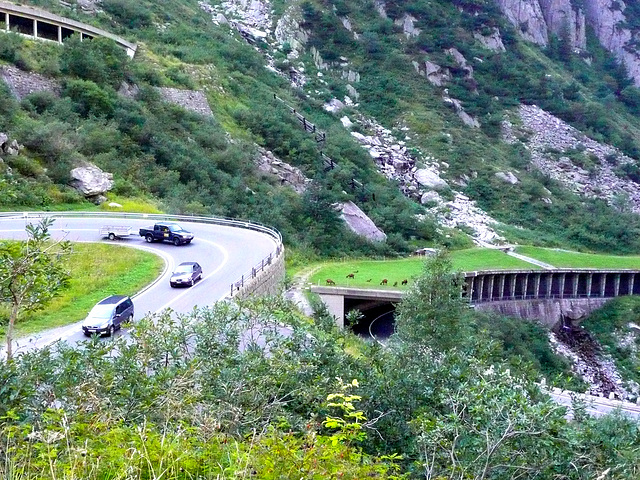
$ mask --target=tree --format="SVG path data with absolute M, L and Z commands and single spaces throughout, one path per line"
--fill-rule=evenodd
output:
M 27 240 L 23 242 L 7 242 L 0 245 L 0 302 L 10 305 L 10 316 L 6 334 L 7 344 L 7 360 L 12 358 L 12 341 L 14 325 L 21 311 L 26 310 L 36 310 L 43 307 L 68 282 L 69 274 L 65 267 L 64 256 L 71 252 L 71 243 L 64 240 L 50 241 L 51 236 L 49 230 L 54 220 L 45 216 L 38 224 L 28 224 L 25 229 L 28 236 Z
M 434 256 L 428 259 L 425 265 L 424 271 L 414 284 L 410 292 L 398 307 L 396 319 L 396 330 L 399 336 L 403 341 L 411 343 L 424 344 L 439 351 L 445 351 L 460 345 L 468 338 L 464 330 L 469 327 L 469 323 L 464 319 L 467 308 L 466 302 L 462 298 L 462 291 L 464 280 L 460 274 L 453 272 L 451 261 L 447 253 L 440 252 Z

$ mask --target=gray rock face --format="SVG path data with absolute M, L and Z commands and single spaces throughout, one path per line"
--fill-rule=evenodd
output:
M 463 122 L 466 125 L 473 128 L 479 128 L 480 124 L 478 120 L 467 113 L 464 109 L 460 101 L 452 98 L 445 95 L 443 99 L 445 103 L 450 105 L 458 116 Z
M 429 189 L 436 190 L 440 190 L 444 189 L 448 187 L 447 183 L 434 171 L 429 169 L 420 169 L 415 172 L 415 179 L 420 185 Z
M 539 45 L 546 46 L 548 43 L 548 28 L 538 0 L 497 0 L 498 4 L 509 21 L 519 32 L 523 38 Z
M 35 73 L 22 71 L 12 66 L 7 65 L 0 68 L 0 77 L 8 86 L 13 95 L 20 100 L 33 93 L 47 91 L 59 96 L 60 86 L 56 81 L 42 75 Z
M 506 183 L 514 185 L 518 183 L 519 181 L 517 177 L 511 172 L 496 172 L 495 176 Z
M 512 143 L 519 142 L 522 134 L 529 137 L 524 145 L 530 153 L 532 164 L 542 172 L 576 193 L 591 198 L 600 198 L 619 208 L 621 201 L 632 211 L 640 214 L 640 186 L 627 178 L 620 177 L 615 174 L 612 162 L 618 165 L 635 162 L 614 147 L 596 142 L 564 122 L 534 105 L 522 105 L 519 109 L 519 119 L 522 124 L 522 131 L 517 135 L 514 126 L 506 122 L 503 126 L 503 136 L 506 141 Z M 570 155 L 576 156 L 576 152 L 581 152 L 582 164 L 590 161 L 589 169 L 574 163 Z M 549 203 L 548 192 L 544 192 L 546 196 L 540 200 Z M 560 152 L 554 154 L 548 152 Z
M 627 2 L 616 0 L 584 0 L 580 2 L 585 11 L 577 7 L 578 3 L 571 0 L 496 0 L 507 18 L 518 30 L 523 38 L 542 46 L 547 46 L 550 33 L 562 37 L 568 34 L 573 49 L 586 49 L 586 25 L 591 26 L 602 46 L 614 54 L 625 65 L 630 76 L 634 79 L 636 86 L 640 86 L 640 55 L 636 46 L 640 39 L 640 35 L 625 28 L 626 21 L 625 12 Z
M 341 212 L 341 217 L 352 231 L 359 235 L 376 242 L 381 242 L 386 240 L 386 234 L 376 226 L 370 218 L 356 205 L 353 202 L 349 201 L 338 205 Z
M 483 46 L 492 51 L 505 52 L 506 50 L 499 31 L 496 27 L 490 35 L 483 35 L 478 32 L 474 33 L 474 38 L 480 42 Z
M 584 0 L 588 25 L 593 27 L 594 31 L 600 42 L 606 49 L 614 53 L 618 59 L 624 63 L 630 76 L 634 79 L 636 86 L 640 86 L 640 56 L 634 43 L 640 40 L 640 36 L 622 27 L 626 21 L 624 13 L 626 2 L 615 0 Z
M 395 24 L 403 27 L 403 31 L 406 37 L 409 38 L 418 36 L 420 34 L 421 30 L 415 27 L 414 23 L 417 19 L 406 13 L 402 18 L 394 21 Z
M 20 149 L 24 146 L 19 145 L 16 139 L 11 140 L 5 133 L 0 132 L 0 155 L 14 156 L 18 154 Z
M 278 177 L 280 181 L 281 185 L 286 185 L 291 187 L 297 193 L 302 195 L 311 181 L 297 168 L 292 166 L 287 163 L 282 161 L 273 155 L 273 153 L 263 148 L 259 147 L 258 151 L 259 155 L 257 159 L 258 169 L 261 171 Z
M 571 0 L 539 0 L 547 26 L 550 32 L 561 38 L 567 34 L 573 48 L 582 50 L 586 48 L 586 20 L 584 12 L 573 7 Z
M 71 185 L 87 197 L 97 197 L 110 190 L 113 186 L 113 174 L 105 172 L 93 164 L 87 164 L 86 166 L 78 167 L 71 170 L 70 175 L 72 179 Z

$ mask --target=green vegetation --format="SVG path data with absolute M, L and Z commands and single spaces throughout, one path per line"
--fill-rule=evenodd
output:
M 96 302 L 110 295 L 116 294 L 133 295 L 156 278 L 163 268 L 163 260 L 157 256 L 141 250 L 120 246 L 100 244 L 75 243 L 68 262 L 70 278 L 67 286 L 61 290 L 60 294 L 49 303 L 46 309 L 24 315 L 16 326 L 16 332 L 20 335 L 32 334 L 50 328 L 70 324 L 83 319 Z M 0 327 L 0 334 L 4 335 L 3 327 Z
M 582 268 L 605 269 L 640 269 L 640 256 L 617 256 L 598 254 L 576 252 L 559 249 L 551 249 L 526 246 L 516 247 L 516 252 L 531 257 L 559 268 Z
M 638 353 L 640 349 L 640 300 L 636 295 L 627 297 L 619 297 L 612 300 L 586 318 L 581 324 L 586 329 L 595 336 L 599 344 L 603 346 L 604 353 L 609 355 L 614 359 L 616 366 L 629 386 L 640 383 L 640 357 Z
M 331 278 L 337 285 L 361 287 L 382 288 L 379 284 L 385 277 L 388 281 L 386 288 L 393 287 L 396 282 L 395 288 L 408 288 L 413 283 L 413 279 L 423 270 L 425 261 L 425 257 L 411 257 L 413 258 L 378 261 L 372 260 L 352 260 L 324 265 L 313 274 L 310 281 L 318 285 L 326 285 L 326 280 Z M 499 250 L 475 248 L 450 252 L 453 268 L 457 271 L 521 269 L 539 269 L 537 266 L 509 256 Z M 354 273 L 354 278 L 345 278 L 350 273 Z M 408 279 L 408 284 L 403 286 L 402 281 Z
M 131 338 L 102 342 L 95 338 L 78 348 L 61 345 L 22 355 L 0 367 L 0 466 L 7 475 L 28 480 L 74 476 L 92 480 L 117 477 L 182 479 L 195 478 L 298 478 L 302 471 L 306 478 L 460 478 L 510 478 L 515 471 L 526 472 L 526 478 L 593 478 L 609 468 L 615 470 L 617 479 L 635 478 L 640 431 L 636 422 L 615 414 L 601 419 L 587 417 L 579 407 L 570 421 L 565 418 L 566 409 L 551 402 L 534 384 L 540 375 L 527 363 L 512 361 L 507 352 L 514 342 L 497 343 L 475 324 L 473 313 L 461 303 L 458 279 L 445 257 L 436 257 L 417 280 L 410 298 L 401 307 L 397 335 L 383 347 L 336 329 L 330 316 L 319 310 L 312 322 L 281 298 L 267 298 L 239 304 L 224 303 L 183 316 L 144 319 L 134 326 Z M 259 325 L 267 348 L 247 340 Z

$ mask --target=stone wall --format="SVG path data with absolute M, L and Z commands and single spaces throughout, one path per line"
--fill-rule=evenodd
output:
M 275 256 L 272 261 L 271 265 L 267 267 L 262 271 L 257 274 L 255 278 L 244 281 L 244 285 L 238 288 L 234 288 L 233 299 L 242 299 L 254 296 L 258 296 L 275 295 L 280 293 L 285 276 L 284 248 L 281 246 L 279 255 Z
M 610 298 L 592 298 L 570 299 L 550 299 L 488 302 L 474 305 L 476 310 L 497 312 L 503 315 L 538 321 L 551 329 L 557 326 L 565 319 L 571 319 L 572 322 L 578 322 L 590 313 L 603 306 Z

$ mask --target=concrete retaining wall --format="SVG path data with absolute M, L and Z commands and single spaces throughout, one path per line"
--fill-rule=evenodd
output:
M 488 302 L 474 305 L 476 310 L 494 311 L 504 315 L 539 321 L 549 328 L 553 328 L 559 325 L 563 320 L 570 320 L 577 323 L 588 314 L 601 307 L 611 298 L 581 298 L 579 299 L 550 299 L 528 300 L 516 300 Z
M 237 298 L 242 299 L 254 296 L 258 296 L 275 295 L 280 293 L 285 276 L 284 248 L 281 246 L 279 255 L 273 259 L 271 265 L 265 267 L 262 271 L 258 272 L 255 278 L 244 281 L 244 285 L 234 292 L 231 298 Z

